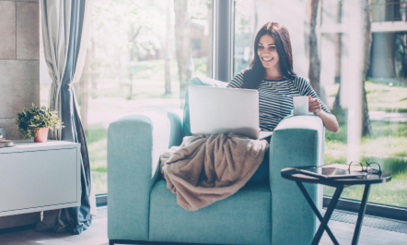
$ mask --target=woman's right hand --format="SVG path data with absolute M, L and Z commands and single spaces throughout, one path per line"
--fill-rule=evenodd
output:
M 309 111 L 314 113 L 316 115 L 320 113 L 321 111 L 321 105 L 318 98 L 312 98 L 311 95 L 308 95 L 309 99 Z

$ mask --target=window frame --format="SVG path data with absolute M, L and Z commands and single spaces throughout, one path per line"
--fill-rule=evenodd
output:
M 233 73 L 234 53 L 234 22 L 235 18 L 234 13 L 234 0 L 212 0 L 212 31 L 213 29 L 212 38 L 212 58 L 212 77 L 217 80 L 227 82 L 231 81 Z

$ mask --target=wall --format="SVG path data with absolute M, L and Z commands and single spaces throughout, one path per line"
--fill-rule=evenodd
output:
M 17 131 L 17 127 L 14 122 L 17 112 L 21 112 L 23 108 L 30 108 L 32 103 L 39 105 L 39 4 L 38 0 L 0 0 L 0 127 L 6 128 L 6 136 L 10 139 L 16 139 L 20 138 Z M 0 229 L 34 224 L 40 220 L 40 213 L 33 213 L 24 215 L 0 217 Z
M 32 103 L 39 105 L 39 5 L 38 0 L 0 0 L 0 100 L 0 127 L 6 128 L 6 136 L 10 139 L 18 139 L 17 125 L 14 122 L 17 113 L 22 111 L 23 108 L 30 108 Z

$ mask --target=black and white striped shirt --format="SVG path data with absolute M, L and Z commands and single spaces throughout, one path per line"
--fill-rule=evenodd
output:
M 299 76 L 297 76 L 291 79 L 285 79 L 277 81 L 271 80 L 262 80 L 258 88 L 259 96 L 259 121 L 261 130 L 266 131 L 273 131 L 280 121 L 290 114 L 293 108 L 293 96 L 306 96 L 311 95 L 312 98 L 318 98 L 321 105 L 322 110 L 330 114 L 332 113 L 329 110 L 324 104 L 310 85 L 308 80 Z M 243 84 L 243 73 L 238 73 L 226 87 L 235 88 L 241 88 Z

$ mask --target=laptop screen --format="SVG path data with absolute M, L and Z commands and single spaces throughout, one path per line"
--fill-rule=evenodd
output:
M 228 133 L 232 132 L 257 139 L 259 135 L 259 117 L 258 94 L 258 90 L 241 89 L 191 85 L 188 92 L 189 98 L 190 114 L 191 132 L 194 134 L 213 134 Z

